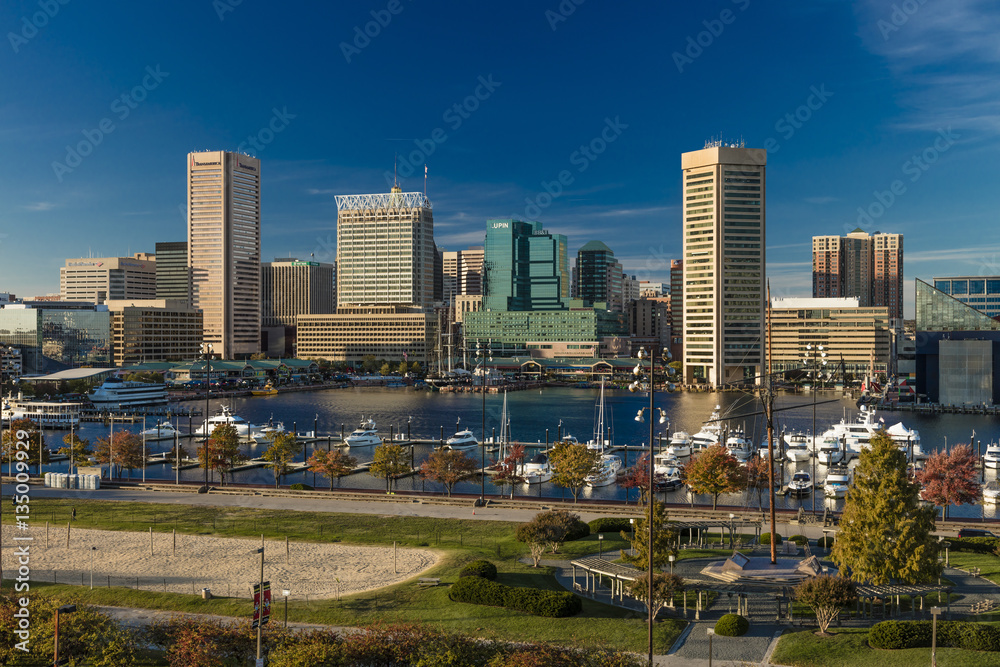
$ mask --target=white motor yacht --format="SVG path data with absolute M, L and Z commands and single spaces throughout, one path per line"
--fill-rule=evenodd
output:
M 267 425 L 260 428 L 252 434 L 252 440 L 257 444 L 261 445 L 270 444 L 274 437 L 279 434 L 286 432 L 282 422 L 278 422 L 276 423 L 270 423 Z
M 206 435 L 206 426 L 207 428 L 207 435 L 211 435 L 215 428 L 220 425 L 227 424 L 231 425 L 236 428 L 238 434 L 242 439 L 247 437 L 258 428 L 241 417 L 232 414 L 227 406 L 222 406 L 220 414 L 209 418 L 207 422 L 198 427 L 194 432 L 197 435 Z
M 759 456 L 763 459 L 769 459 L 770 454 L 767 440 L 762 441 L 758 449 Z M 781 450 L 782 442 L 777 440 L 773 442 L 773 447 L 775 454 L 775 459 L 779 461 L 783 460 L 784 456 Z
M 709 419 L 700 431 L 692 436 L 691 443 L 693 449 L 701 449 L 715 445 L 720 444 L 722 437 L 723 424 L 720 420 L 721 406 L 716 405 Z
M 838 499 L 845 497 L 851 482 L 851 471 L 846 467 L 836 467 L 829 470 L 824 482 L 824 493 L 826 497 Z
M 153 427 L 144 430 L 139 434 L 145 437 L 146 440 L 152 440 L 173 439 L 179 432 L 170 421 L 165 420 L 159 422 Z
M 450 438 L 446 440 L 445 449 L 456 451 L 468 451 L 474 449 L 480 445 L 471 430 L 466 429 L 457 432 Z
M 824 433 L 823 438 L 831 437 L 846 444 L 848 451 L 858 453 L 869 446 L 871 437 L 880 429 L 885 428 L 883 419 L 876 420 L 876 410 L 872 407 L 862 405 L 854 422 L 847 422 L 846 417 Z M 912 446 L 914 456 L 919 456 L 923 453 L 920 444 L 920 436 L 918 430 L 906 428 L 901 422 L 885 429 L 887 433 L 902 451 L 907 451 Z
M 753 443 L 746 437 L 741 429 L 737 429 L 726 439 L 726 447 L 730 453 L 739 461 L 747 461 L 753 454 Z
M 678 431 L 671 436 L 667 450 L 668 453 L 676 457 L 686 457 L 692 455 L 692 440 L 690 435 L 683 431 Z
M 654 483 L 659 490 L 665 490 L 670 491 L 675 490 L 683 486 L 682 475 L 683 471 L 683 467 L 679 460 L 668 452 L 659 454 L 654 457 Z
M 986 451 L 983 456 L 983 459 L 986 467 L 995 469 L 1000 468 L 1000 444 L 992 443 L 987 446 Z
M 620 458 L 614 455 L 608 454 L 602 454 L 599 460 L 597 471 L 586 477 L 586 485 L 594 487 L 606 486 L 616 482 L 618 472 L 622 467 L 622 463 Z
M 984 502 L 996 504 L 1000 503 L 1000 483 L 996 480 L 991 480 L 982 486 L 982 493 Z
M 524 479 L 524 483 L 530 484 L 544 483 L 550 481 L 553 475 L 553 471 L 549 463 L 547 454 L 540 452 L 522 465 L 520 476 Z
M 793 495 L 798 496 L 807 495 L 811 493 L 813 489 L 813 483 L 809 473 L 802 471 L 794 473 L 793 477 L 788 486 L 789 492 Z
M 844 460 L 845 455 L 840 443 L 836 440 L 831 438 L 824 438 L 820 443 L 819 449 L 817 455 L 817 461 L 822 464 L 829 465 L 840 463 Z
M 381 440 L 376 429 L 376 425 L 374 419 L 370 418 L 361 422 L 360 426 L 349 435 L 344 438 L 343 444 L 349 447 L 355 447 L 376 446 L 381 444 Z
M 786 452 L 786 456 L 788 460 L 796 462 L 807 461 L 811 457 L 810 444 L 810 437 L 802 433 L 795 433 L 785 436 L 785 441 L 787 445 Z

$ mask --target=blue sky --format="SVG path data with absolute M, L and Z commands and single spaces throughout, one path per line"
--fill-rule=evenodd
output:
M 572 251 L 595 237 L 607 243 L 633 275 L 665 281 L 670 258 L 680 256 L 680 155 L 718 137 L 768 149 L 768 272 L 775 295 L 800 296 L 810 293 L 810 237 L 862 228 L 905 234 L 907 316 L 912 316 L 912 278 L 939 275 L 1000 273 L 997 229 L 1000 116 L 1000 9 L 988 1 L 715 0 L 697 3 L 601 3 L 596 0 L 470 3 L 392 0 L 293 3 L 281 7 L 258 0 L 180 0 L 167 4 L 38 0 L 4 2 L 0 13 L 0 245 L 0 290 L 27 296 L 58 291 L 58 269 L 66 257 L 152 251 L 155 241 L 185 240 L 185 155 L 191 150 L 245 149 L 262 160 L 262 258 L 310 255 L 330 262 L 335 251 L 335 194 L 385 192 L 395 152 L 400 153 L 404 190 L 422 190 L 425 161 L 439 245 L 450 250 L 481 242 L 488 216 L 530 217 L 569 237 Z

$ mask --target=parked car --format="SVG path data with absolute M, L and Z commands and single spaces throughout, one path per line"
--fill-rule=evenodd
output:
M 964 528 L 959 530 L 958 535 L 959 538 L 971 538 L 980 537 L 995 538 L 996 536 L 991 531 L 982 529 L 968 529 Z

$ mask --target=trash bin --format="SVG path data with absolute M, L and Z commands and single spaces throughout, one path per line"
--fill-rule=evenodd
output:
M 212 599 L 212 595 L 210 589 L 208 588 L 202 588 L 201 591 L 203 599 L 207 600 Z

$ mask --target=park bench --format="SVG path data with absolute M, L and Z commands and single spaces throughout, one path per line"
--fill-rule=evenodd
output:
M 988 612 L 993 610 L 995 606 L 995 601 L 991 600 L 984 600 L 984 601 L 971 605 L 971 609 L 972 613 L 977 614 Z
M 430 578 L 427 577 L 423 578 L 418 578 L 418 586 L 425 587 L 436 586 L 440 584 L 440 578 Z

